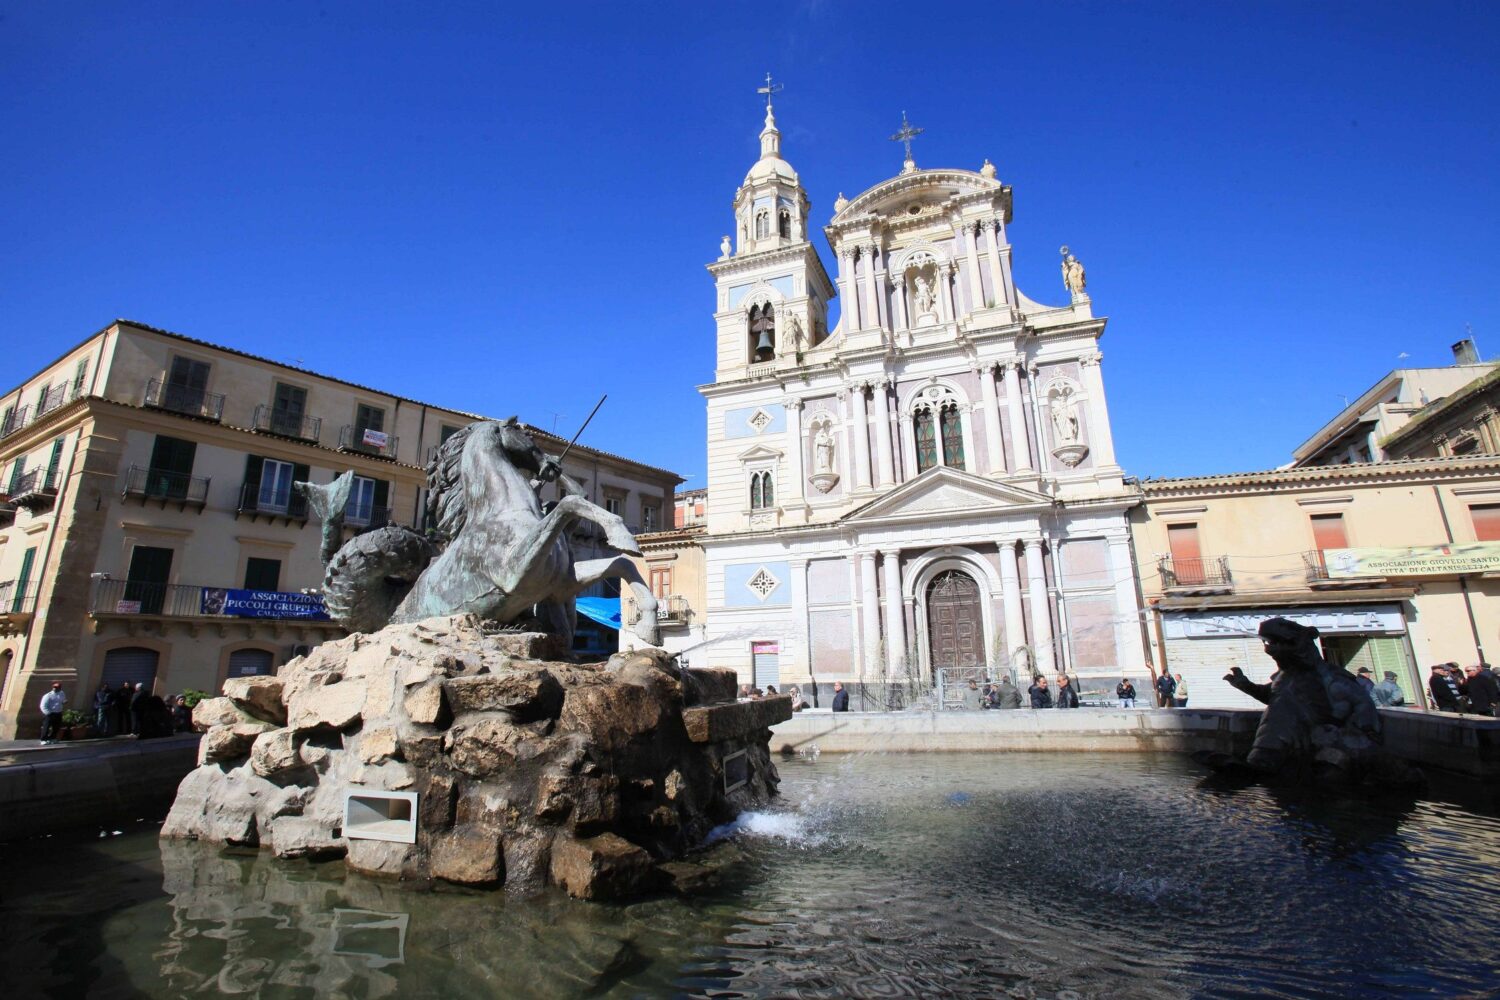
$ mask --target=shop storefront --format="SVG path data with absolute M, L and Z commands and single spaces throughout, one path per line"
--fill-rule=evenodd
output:
M 1175 610 L 1159 607 L 1161 637 L 1168 671 L 1183 678 L 1189 691 L 1189 707 L 1258 708 L 1262 705 L 1222 680 L 1232 667 L 1239 666 L 1253 681 L 1266 682 L 1275 668 L 1257 636 L 1261 622 L 1278 616 L 1318 629 L 1324 658 L 1352 671 L 1368 666 L 1377 682 L 1389 671 L 1394 672 L 1409 704 L 1421 704 L 1422 681 L 1418 675 L 1407 632 L 1407 606 L 1405 602 L 1338 605 L 1295 605 L 1280 607 L 1215 608 L 1210 610 Z

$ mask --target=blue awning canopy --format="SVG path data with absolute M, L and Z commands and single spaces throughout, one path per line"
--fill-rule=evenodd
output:
M 587 597 L 577 597 L 575 601 L 578 613 L 602 625 L 617 631 L 621 629 L 621 600 L 617 598 Z

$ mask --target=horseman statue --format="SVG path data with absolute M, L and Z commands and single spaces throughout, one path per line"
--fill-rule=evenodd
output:
M 456 432 L 442 445 L 426 470 L 428 535 L 395 525 L 362 533 L 341 545 L 343 514 L 353 477 L 350 471 L 327 485 L 296 483 L 323 522 L 324 600 L 329 616 L 352 632 L 375 632 L 390 624 L 409 623 L 433 617 L 472 613 L 494 622 L 550 632 L 570 646 L 575 624 L 574 597 L 604 578 L 622 579 L 630 586 L 641 614 L 634 630 L 645 643 L 660 645 L 655 599 L 630 557 L 641 552 L 622 519 L 587 500 L 580 485 L 562 473 L 560 462 L 544 454 L 515 417 L 474 423 Z M 594 523 L 606 536 L 604 556 L 576 561 L 568 540 L 568 530 L 581 521 Z M 544 506 L 539 496 L 542 485 L 558 481 L 562 499 Z

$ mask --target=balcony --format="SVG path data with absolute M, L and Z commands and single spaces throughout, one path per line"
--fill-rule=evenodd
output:
M 138 499 L 144 504 L 148 501 L 159 501 L 164 509 L 168 502 L 177 503 L 180 510 L 192 505 L 201 511 L 206 504 L 210 478 L 175 472 L 132 465 L 127 472 L 121 498 Z
M 1358 588 L 1387 583 L 1386 578 L 1382 576 L 1331 576 L 1328 570 L 1325 553 L 1320 550 L 1311 550 L 1302 554 L 1307 584 L 1310 589 L 1319 590 L 1327 590 L 1345 587 Z
M 38 401 L 33 422 L 40 419 L 47 414 L 61 407 L 77 397 L 78 392 L 70 392 L 70 386 L 67 382 L 50 387 L 41 400 Z
M 107 577 L 96 581 L 89 610 L 96 622 L 101 618 L 150 616 L 221 621 L 231 619 L 296 621 L 329 624 L 319 597 L 290 592 L 233 591 L 229 588 L 220 588 L 111 579 Z M 244 597 L 252 594 L 258 598 L 247 605 L 243 600 L 237 605 L 228 599 L 232 596 Z
M 1161 558 L 1158 565 L 1164 591 L 1177 594 L 1207 594 L 1228 593 L 1233 591 L 1233 583 L 1227 557 L 1211 557 L 1179 559 L 1170 556 Z
M 257 432 L 268 433 L 313 443 L 318 443 L 322 421 L 320 417 L 301 416 L 284 411 L 267 404 L 259 404 L 255 410 L 252 427 Z
M 394 460 L 399 439 L 383 432 L 351 425 L 345 425 L 341 428 L 338 450 Z
M 307 499 L 294 489 L 284 496 L 262 495 L 260 484 L 252 482 L 244 482 L 239 493 L 239 500 L 236 510 L 236 518 L 242 515 L 251 517 L 252 521 L 263 515 L 269 520 L 284 519 L 289 523 L 295 521 L 306 523 L 308 519 Z
M 363 530 L 385 526 L 392 523 L 392 507 L 375 507 L 366 505 L 360 506 L 351 504 L 346 507 L 344 519 L 345 526 Z
M 37 585 L 33 584 L 18 589 L 15 580 L 0 583 L 0 636 L 14 635 L 24 631 L 34 616 L 37 597 Z
M 8 494 L 9 503 L 24 508 L 35 514 L 49 509 L 54 505 L 57 495 L 55 480 L 56 470 L 45 470 L 38 468 L 13 479 Z
M 693 614 L 686 598 L 678 594 L 658 599 L 657 618 L 659 623 L 668 624 L 687 625 Z
M 213 421 L 218 423 L 222 418 L 224 396 L 185 385 L 167 382 L 160 378 L 153 378 L 148 381 L 143 401 L 144 406 Z
M 3 424 L 0 424 L 0 439 L 7 437 L 26 426 L 28 421 L 30 406 L 18 406 L 6 415 Z

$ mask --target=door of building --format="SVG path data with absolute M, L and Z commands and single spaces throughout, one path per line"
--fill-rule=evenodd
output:
M 270 651 L 258 649 L 245 649 L 232 652 L 229 657 L 227 676 L 230 678 L 271 674 L 274 669 L 274 656 Z
M 162 614 L 174 553 L 172 549 L 148 546 L 136 545 L 133 550 L 123 598 L 130 602 L 140 602 L 139 614 Z
M 780 693 L 779 660 L 779 642 L 753 642 L 752 647 L 753 685 L 763 690 L 768 686 L 775 685 Z
M 132 686 L 140 682 L 148 692 L 153 690 L 158 665 L 159 655 L 156 651 L 141 647 L 127 647 L 108 651 L 105 656 L 101 681 L 113 690 L 117 690 L 122 682 L 129 682 Z
M 978 587 L 973 578 L 963 571 L 951 570 L 939 575 L 928 588 L 927 601 L 931 662 L 934 670 L 949 667 L 979 667 L 985 664 L 983 629 Z
M 167 408 L 183 413 L 199 413 L 203 409 L 210 370 L 210 364 L 181 357 L 175 357 L 169 372 L 166 398 Z

